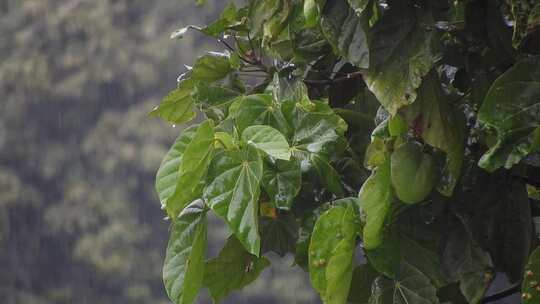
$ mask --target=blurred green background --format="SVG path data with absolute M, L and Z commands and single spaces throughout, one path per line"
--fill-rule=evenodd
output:
M 4 304 L 168 303 L 161 281 L 161 268 L 168 228 L 153 186 L 155 172 L 163 156 L 181 130 L 146 115 L 176 83 L 176 77 L 205 50 L 220 48 L 212 41 L 197 34 L 189 35 L 181 42 L 169 40 L 169 33 L 183 25 L 204 23 L 217 15 L 226 2 L 221 0 L 210 1 L 205 7 L 198 7 L 190 0 L 0 0 L 0 302 Z M 228 298 L 224 303 L 318 303 L 305 274 L 292 264 L 291 258 L 280 259 L 271 255 L 273 264 L 256 283 Z M 210 256 L 216 254 L 227 235 L 219 219 L 213 219 L 209 232 Z M 211 303 L 203 291 L 199 303 Z

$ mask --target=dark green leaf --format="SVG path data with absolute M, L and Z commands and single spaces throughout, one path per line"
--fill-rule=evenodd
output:
M 264 172 L 263 181 L 263 187 L 276 207 L 282 209 L 288 210 L 292 205 L 294 199 L 300 191 L 301 185 L 301 176 L 300 163 L 294 159 L 290 161 L 277 160 L 274 162 L 267 162 Z
M 214 302 L 218 302 L 233 291 L 241 289 L 254 281 L 266 267 L 270 265 L 269 260 L 264 257 L 258 257 L 247 252 L 240 242 L 232 235 L 227 241 L 225 245 L 217 257 L 208 261 L 204 270 L 204 283 L 209 289 Z
M 206 254 L 207 238 L 206 231 L 207 233 L 206 213 L 202 201 L 198 200 L 185 208 L 183 212 L 173 221 L 163 269 L 163 278 L 167 293 L 170 299 L 177 304 L 189 304 L 193 303 L 203 282 L 204 266 L 204 259 Z
M 258 151 L 250 146 L 248 146 L 242 150 L 230 151 L 225 151 L 217 154 L 214 158 L 209 169 L 207 185 L 204 191 L 204 196 L 207 202 L 214 211 L 220 216 L 225 219 L 230 228 L 239 240 L 250 253 L 258 256 L 260 252 L 260 239 L 258 223 L 259 207 L 258 203 L 260 191 L 260 182 L 262 178 L 263 168 L 263 163 L 260 155 Z
M 229 106 L 238 98 L 239 94 L 238 92 L 224 87 L 213 85 L 209 85 L 205 83 L 200 83 L 195 86 L 193 97 L 196 103 L 201 105 L 202 110 L 204 111 L 207 117 L 213 119 L 217 122 L 221 121 L 227 117 Z
M 352 276 L 351 286 L 348 298 L 348 303 L 355 304 L 364 304 L 368 303 L 372 291 L 371 288 L 373 282 L 379 274 L 375 271 L 371 265 L 367 264 L 363 264 L 356 267 L 353 272 L 353 278 Z
M 436 289 L 431 283 L 429 279 L 421 271 L 409 264 L 403 263 L 396 275 L 395 280 L 391 280 L 384 277 L 378 277 L 374 282 L 372 288 L 373 293 L 368 304 L 438 304 L 439 302 L 436 295 Z
M 345 0 L 338 0 L 328 2 L 324 10 L 321 25 L 322 30 L 328 41 L 336 54 L 343 57 L 348 61 L 358 67 L 365 68 L 369 68 L 369 54 L 368 41 L 365 29 L 368 27 L 368 22 L 356 14 L 354 10 L 350 8 Z
M 425 25 L 432 22 L 427 10 L 414 9 L 412 1 L 407 0 L 393 1 L 390 8 L 373 28 L 370 34 L 370 69 L 363 75 L 368 87 L 375 95 L 379 101 L 391 115 L 395 115 L 398 109 L 415 101 L 417 96 L 416 89 L 420 86 L 422 79 L 431 69 L 436 58 L 432 45 L 436 33 L 432 30 L 427 29 Z
M 225 78 L 229 73 L 233 71 L 230 63 L 229 56 L 224 54 L 216 53 L 210 53 L 197 59 L 191 71 L 191 79 L 204 82 L 211 83 Z
M 283 257 L 288 253 L 294 253 L 295 249 L 295 244 L 297 237 L 298 228 L 294 217 L 288 213 L 279 213 L 276 218 L 261 218 L 261 247 L 262 253 L 264 253 L 272 251 Z
M 279 105 L 273 102 L 272 96 L 267 94 L 260 94 L 258 95 L 252 95 L 244 97 L 234 102 L 229 109 L 231 117 L 234 119 L 239 132 L 241 132 L 248 127 L 254 125 L 267 125 L 275 128 L 284 134 L 288 134 L 288 124 L 280 110 Z
M 540 122 L 540 111 L 538 110 L 540 97 L 540 57 L 529 57 L 517 63 L 494 82 L 487 94 L 478 114 L 479 121 L 487 127 L 495 130 L 497 137 L 496 143 L 490 145 L 490 150 L 483 155 L 479 163 L 481 167 L 489 171 L 493 171 L 501 167 L 510 168 L 528 154 L 537 151 L 540 146 L 540 134 L 537 128 Z

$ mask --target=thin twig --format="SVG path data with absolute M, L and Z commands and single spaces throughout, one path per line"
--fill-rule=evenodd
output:
M 352 79 L 358 78 L 362 76 L 362 72 L 354 72 L 352 73 L 346 74 L 346 76 L 338 78 L 323 80 L 316 80 L 306 79 L 303 81 L 307 84 L 326 85 L 332 85 L 330 84 L 346 81 Z

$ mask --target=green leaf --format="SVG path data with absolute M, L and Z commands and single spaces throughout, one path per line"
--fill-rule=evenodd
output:
M 201 183 L 204 179 L 213 155 L 214 147 L 214 139 L 215 139 L 212 121 L 208 120 L 199 126 L 192 140 L 185 148 L 179 168 L 174 192 L 167 200 L 165 205 L 167 212 L 171 218 L 175 218 L 180 211 L 188 204 L 194 200 L 201 197 L 202 193 L 202 187 Z
M 186 148 L 192 140 L 195 135 L 197 127 L 195 126 L 191 126 L 182 131 L 181 135 L 177 139 L 165 156 L 156 174 L 155 187 L 162 205 L 164 209 L 167 201 L 175 191 L 179 173 L 179 170 L 183 154 Z
M 421 10 L 415 9 L 412 2 L 408 0 L 392 1 L 389 9 L 375 25 L 370 34 L 370 68 L 364 75 L 364 79 L 367 85 L 387 111 L 393 116 L 397 113 L 398 109 L 415 101 L 417 96 L 416 89 L 420 86 L 422 79 L 431 69 L 436 59 L 432 45 L 435 35 L 435 31 L 427 29 L 424 23 L 430 24 L 432 21 L 427 10 Z
M 254 281 L 260 274 L 270 263 L 268 259 L 264 257 L 258 257 L 247 252 L 237 238 L 230 236 L 225 245 L 217 257 L 207 262 L 204 271 L 204 285 L 208 287 L 213 300 L 217 303 L 233 291 L 241 289 Z
M 353 262 L 356 236 L 360 228 L 358 222 L 356 213 L 352 204 L 335 206 L 319 217 L 314 228 L 309 247 L 309 271 L 313 287 L 320 293 L 325 303 L 346 303 L 353 272 Z
M 417 304 L 438 304 L 439 302 L 436 295 L 437 290 L 431 283 L 429 279 L 421 271 L 409 264 L 403 263 L 396 276 L 395 280 L 391 280 L 384 277 L 378 277 L 374 282 L 372 288 L 373 293 L 369 301 L 369 304 L 408 304 L 412 303 Z
M 303 11 L 305 19 L 305 26 L 308 27 L 313 27 L 318 24 L 318 23 L 320 19 L 322 8 L 325 6 L 326 0 L 305 0 L 304 2 Z
M 254 125 L 246 128 L 242 133 L 242 140 L 248 144 L 264 152 L 274 158 L 284 160 L 289 160 L 291 156 L 291 153 L 289 145 L 284 135 L 277 130 L 269 126 L 259 125 Z
M 459 281 L 461 291 L 463 295 L 469 303 L 480 303 L 487 289 L 489 281 L 485 281 L 486 276 L 492 267 L 492 260 L 488 253 L 483 250 L 473 237 L 465 225 L 460 221 L 454 219 L 449 225 L 451 228 L 449 235 L 443 254 L 443 261 L 445 269 L 453 281 Z
M 243 15 L 242 11 L 238 10 L 233 3 L 229 3 L 224 9 L 222 13 L 219 18 L 207 26 L 201 29 L 202 32 L 208 35 L 215 37 L 219 37 L 219 35 L 232 28 L 240 25 L 243 23 L 241 19 Z
M 378 247 L 382 242 L 383 225 L 390 208 L 393 198 L 390 175 L 391 169 L 389 156 L 386 156 L 384 161 L 372 174 L 365 182 L 360 190 L 359 195 L 360 208 L 364 219 L 363 236 L 364 248 L 371 249 Z
M 258 203 L 260 192 L 260 182 L 262 178 L 263 170 L 263 163 L 260 155 L 258 151 L 250 146 L 241 150 L 233 151 L 224 151 L 216 155 L 213 160 L 209 169 L 207 184 L 204 190 L 204 198 L 213 210 L 226 221 L 231 230 L 250 253 L 259 256 L 260 250 L 260 238 L 258 224 L 258 217 L 259 207 Z
M 538 151 L 540 144 L 540 137 L 538 128 L 540 121 L 540 111 L 538 111 L 540 96 L 540 55 L 523 59 L 510 68 L 494 82 L 487 94 L 478 114 L 478 119 L 480 123 L 496 132 L 497 139 L 495 143 L 490 145 L 490 149 L 482 157 L 479 162 L 479 166 L 489 171 L 493 171 L 501 167 L 510 168 L 525 156 L 532 152 Z
M 344 192 L 340 175 L 330 164 L 326 158 L 321 156 L 318 154 L 311 154 L 310 160 L 318 174 L 324 186 L 338 197 L 344 197 Z
M 236 91 L 216 85 L 210 85 L 206 83 L 198 83 L 195 87 L 193 94 L 193 97 L 196 103 L 201 106 L 201 108 L 207 116 L 217 122 L 224 120 L 227 116 L 229 107 L 238 97 L 240 94 Z
M 153 109 L 150 113 L 151 116 L 158 116 L 165 121 L 176 124 L 188 122 L 197 116 L 193 110 L 194 101 L 192 97 L 192 92 L 195 82 L 188 79 L 180 82 L 178 88 L 168 94 L 157 107 Z
M 232 118 L 234 119 L 239 132 L 243 132 L 248 127 L 254 125 L 267 125 L 275 128 L 284 134 L 288 134 L 288 124 L 280 110 L 279 105 L 273 102 L 272 96 L 267 94 L 260 94 L 256 95 L 252 95 L 246 96 L 236 101 L 230 106 L 229 111 Z
M 207 229 L 206 214 L 202 201 L 198 200 L 189 205 L 173 222 L 171 228 L 171 234 L 167 248 L 163 271 L 163 278 L 167 293 L 170 299 L 177 304 L 189 304 L 193 303 L 203 282 L 204 266 L 204 258 L 206 254 L 207 240 Z
M 352 276 L 351 286 L 348 298 L 348 303 L 355 304 L 364 304 L 368 303 L 372 291 L 371 288 L 373 282 L 377 277 L 379 275 L 375 269 L 369 264 L 364 264 L 356 267 L 353 272 L 353 278 Z
M 323 33 L 337 55 L 341 56 L 351 63 L 360 68 L 369 68 L 369 51 L 367 35 L 365 30 L 368 26 L 368 22 L 356 14 L 354 10 L 350 8 L 345 0 L 329 1 L 325 7 L 321 21 L 321 26 Z
M 213 52 L 202 56 L 198 58 L 193 67 L 191 71 L 191 79 L 198 81 L 211 83 L 222 79 L 226 77 L 229 73 L 233 71 L 230 63 L 229 56 L 224 54 Z
M 300 191 L 302 182 L 301 175 L 300 164 L 297 160 L 288 161 L 277 160 L 274 162 L 266 162 L 263 178 L 263 187 L 276 207 L 278 208 L 287 210 L 291 208 L 294 199 Z
M 536 304 L 540 303 L 540 293 L 537 288 L 539 286 L 540 278 L 540 248 L 536 248 L 531 254 L 526 265 L 524 278 L 521 289 L 522 293 L 522 303 L 527 304 Z
M 279 213 L 276 218 L 268 218 L 266 217 L 261 219 L 261 239 L 262 253 L 264 253 L 272 251 L 283 257 L 288 253 L 294 253 L 296 238 L 297 240 L 298 229 L 295 218 L 289 213 Z
M 424 142 L 435 148 L 439 149 L 445 152 L 447 157 L 438 186 L 438 190 L 445 196 L 451 196 L 460 176 L 462 164 L 464 159 L 465 146 L 466 124 L 464 115 L 458 111 L 452 111 L 449 107 L 447 100 L 440 83 L 440 80 L 434 72 L 425 77 L 423 82 L 418 91 L 418 97 L 416 102 L 410 106 L 403 109 L 404 115 L 409 124 L 415 126 L 416 130 L 420 133 Z

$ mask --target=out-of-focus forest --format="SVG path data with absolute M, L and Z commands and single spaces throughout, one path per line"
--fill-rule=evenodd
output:
M 213 42 L 196 35 L 186 37 L 182 42 L 169 40 L 169 33 L 182 25 L 203 24 L 217 14 L 227 2 L 218 0 L 212 1 L 202 8 L 187 0 L 174 1 L 166 0 L 0 0 L 0 302 L 6 304 L 169 303 L 162 286 L 161 270 L 168 224 L 163 218 L 153 184 L 156 170 L 164 154 L 180 131 L 146 115 L 167 92 L 175 87 L 177 75 L 209 46 L 217 47 Z M 273 259 L 273 266 L 253 285 L 228 299 L 225 303 L 313 303 L 317 301 L 304 274 L 291 266 L 291 259 Z M 226 236 L 217 218 L 209 231 L 210 255 L 216 252 Z M 210 303 L 203 294 L 199 303 Z

